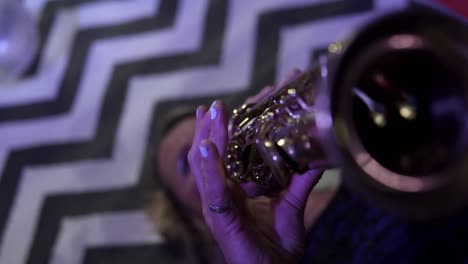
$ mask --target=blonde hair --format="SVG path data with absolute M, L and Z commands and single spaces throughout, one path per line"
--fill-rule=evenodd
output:
M 187 209 L 182 206 L 168 190 L 161 189 L 154 192 L 149 203 L 147 208 L 148 214 L 154 225 L 155 231 L 159 233 L 171 243 L 175 244 L 183 253 L 187 259 L 183 263 L 224 263 L 224 259 L 220 253 L 215 242 L 211 236 L 207 227 L 203 220 L 196 217 L 190 217 Z
M 159 189 L 153 192 L 147 204 L 147 211 L 149 216 L 153 223 L 156 232 L 160 234 L 170 243 L 176 246 L 179 251 L 187 258 L 183 263 L 224 263 L 224 259 L 210 233 L 203 219 L 197 216 L 191 215 L 191 211 L 180 202 L 170 189 L 167 188 L 159 176 L 158 170 L 152 175 Z M 189 109 L 179 108 L 170 113 L 163 124 L 161 140 L 183 119 L 193 117 L 194 113 L 193 109 Z M 158 153 L 153 153 L 155 164 L 159 169 L 157 157 Z

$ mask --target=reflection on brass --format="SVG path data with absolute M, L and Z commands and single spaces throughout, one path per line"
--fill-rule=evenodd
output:
M 352 38 L 346 41 L 333 43 L 328 46 L 328 53 L 299 77 L 254 105 L 244 105 L 233 111 L 230 126 L 231 139 L 228 145 L 225 160 L 226 169 L 230 178 L 240 183 L 250 181 L 279 191 L 287 186 L 292 175 L 312 169 L 343 168 L 346 184 L 369 199 L 402 215 L 416 218 L 433 217 L 450 213 L 468 204 L 468 157 L 467 153 L 468 129 L 468 33 L 466 21 L 460 21 L 436 10 L 423 11 L 405 10 L 383 16 L 365 26 Z
M 290 175 L 295 171 L 303 171 L 308 168 L 309 160 L 312 156 L 316 161 L 321 160 L 325 161 L 325 157 L 319 145 L 315 143 L 317 141 L 314 132 L 314 118 L 312 108 L 316 96 L 310 89 L 322 81 L 319 68 L 314 68 L 291 83 L 255 106 L 243 106 L 233 111 L 231 122 L 231 130 L 233 134 L 228 148 L 226 160 L 229 174 L 237 181 L 252 181 L 265 186 L 279 185 L 279 187 L 285 187 L 288 183 Z M 236 165 L 232 164 L 237 161 Z

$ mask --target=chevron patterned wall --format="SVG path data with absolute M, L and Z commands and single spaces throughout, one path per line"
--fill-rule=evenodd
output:
M 244 97 L 281 78 L 292 67 L 305 68 L 327 45 L 375 15 L 408 5 L 406 0 L 116 0 L 22 0 L 36 18 L 40 26 L 41 42 L 40 53 L 24 78 L 13 84 L 3 85 L 0 90 L 0 264 L 34 263 L 147 263 L 170 262 L 163 239 L 153 231 L 143 209 L 150 192 L 156 187 L 153 181 L 153 153 L 161 134 L 161 127 L 167 115 L 177 106 L 193 107 L 219 97 L 225 99 L 233 106 L 241 102 Z

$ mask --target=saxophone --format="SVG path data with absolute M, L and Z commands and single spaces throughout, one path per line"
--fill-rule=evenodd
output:
M 226 150 L 225 163 L 226 171 L 230 178 L 239 183 L 251 181 L 275 191 L 283 190 L 288 184 L 292 174 L 314 169 L 341 168 L 344 173 L 344 183 L 368 200 L 402 216 L 416 219 L 437 217 L 453 213 L 468 205 L 468 30 L 466 21 L 434 9 L 401 10 L 378 18 L 364 26 L 350 39 L 330 44 L 327 55 L 321 57 L 318 62 L 296 79 L 254 105 L 243 105 L 233 111 L 230 124 L 231 138 Z

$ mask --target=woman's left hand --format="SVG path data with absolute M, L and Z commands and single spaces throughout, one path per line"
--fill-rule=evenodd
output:
M 189 161 L 201 198 L 203 213 L 206 222 L 219 245 L 228 263 L 292 263 L 299 260 L 303 253 L 305 242 L 304 211 L 308 196 L 313 187 L 318 181 L 322 173 L 321 171 L 309 171 L 303 175 L 293 175 L 289 186 L 283 192 L 271 197 L 262 196 L 255 198 L 250 198 L 240 186 L 226 177 L 223 158 L 228 139 L 227 115 L 223 102 L 216 101 L 211 107 L 209 111 L 203 107 L 197 108 L 196 134 L 189 155 Z

